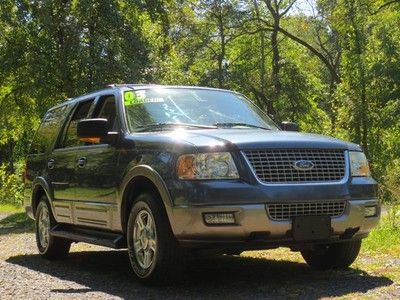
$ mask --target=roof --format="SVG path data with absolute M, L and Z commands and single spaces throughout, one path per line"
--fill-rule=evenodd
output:
M 126 88 L 134 90 L 148 89 L 155 88 L 164 88 L 187 89 L 198 89 L 209 90 L 222 91 L 226 92 L 237 93 L 236 92 L 225 89 L 216 88 L 208 87 L 195 86 L 175 85 L 171 85 L 149 84 L 135 84 L 125 83 L 123 84 L 108 84 L 105 88 L 93 91 L 89 93 L 75 97 L 66 99 L 65 101 L 49 109 L 53 109 L 66 104 L 77 102 L 83 98 L 87 98 L 91 96 L 96 97 L 98 93 L 104 92 L 104 91 L 117 89 Z
M 126 83 L 124 84 L 111 84 L 107 85 L 107 87 L 112 88 L 119 88 L 123 87 L 130 88 L 134 90 L 144 89 L 157 88 L 172 88 L 191 89 L 200 89 L 217 90 L 222 91 L 233 92 L 231 91 L 226 89 L 207 87 L 196 86 L 176 85 L 170 85 L 150 84 L 132 84 Z

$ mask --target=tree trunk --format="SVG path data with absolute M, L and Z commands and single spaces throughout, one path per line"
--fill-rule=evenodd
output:
M 222 12 L 221 10 L 220 13 L 218 17 L 218 25 L 220 41 L 220 52 L 218 56 L 218 84 L 219 88 L 224 88 L 224 61 L 226 53 L 226 39 L 224 30 L 224 26 Z M 218 8 L 221 9 L 221 7 Z
M 355 114 L 356 125 L 355 128 L 355 136 L 356 142 L 361 144 L 365 153 L 368 155 L 369 150 L 368 147 L 368 134 L 369 130 L 368 121 L 368 110 L 369 112 L 368 102 L 366 96 L 366 83 L 367 81 L 365 69 L 364 54 L 364 38 L 361 26 L 363 26 L 359 21 L 355 19 L 356 14 L 360 13 L 355 6 L 356 4 L 351 1 L 347 1 L 347 6 L 349 9 L 348 13 L 351 21 L 352 28 L 354 31 L 354 53 L 355 65 L 357 69 L 358 78 L 356 99 L 354 99 L 356 107 Z
M 10 174 L 13 174 L 15 172 L 14 159 L 14 150 L 15 142 L 11 141 L 8 143 L 8 147 L 9 163 L 9 170 Z
M 68 50 L 70 46 L 67 41 L 65 37 L 66 36 L 65 31 L 66 27 L 62 24 L 65 19 L 67 14 L 66 9 L 67 11 L 67 6 L 69 1 L 65 0 L 60 0 L 60 9 L 58 17 L 57 28 L 57 37 L 59 48 L 59 59 L 60 65 L 61 77 L 63 84 L 63 89 L 70 98 L 74 93 L 72 77 L 69 64 L 67 63 L 69 55 L 68 54 Z
M 337 84 L 332 76 L 330 78 L 329 93 L 330 115 L 331 127 L 331 131 L 333 134 L 336 130 L 337 118 L 336 107 L 337 109 L 337 102 L 335 97 L 336 87 L 337 89 Z
M 276 113 L 274 106 L 272 101 L 266 97 L 266 82 L 265 59 L 265 49 L 266 45 L 265 40 L 265 31 L 260 29 L 259 35 L 260 45 L 259 68 L 260 91 L 260 93 L 256 96 L 266 109 L 267 113 L 275 117 Z M 260 13 L 258 4 L 257 0 L 253 1 L 257 19 L 260 20 Z M 262 27 L 261 25 L 260 23 L 260 27 Z
M 280 56 L 278 44 L 278 39 L 279 21 L 280 23 L 279 17 L 274 17 L 274 26 L 271 35 L 271 44 L 273 57 L 272 58 L 272 70 L 271 77 L 273 85 L 274 91 L 274 97 L 273 97 L 276 102 L 277 98 L 278 100 L 281 93 L 282 85 L 281 87 L 280 76 Z

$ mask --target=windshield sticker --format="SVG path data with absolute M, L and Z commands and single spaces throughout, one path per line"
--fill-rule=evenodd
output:
M 129 106 L 147 103 L 161 103 L 165 101 L 163 97 L 146 98 L 144 91 L 139 91 L 135 92 L 131 91 L 126 91 L 124 94 L 124 104 L 125 106 Z
M 130 106 L 138 104 L 141 104 L 145 102 L 145 95 L 142 93 L 139 94 L 132 91 L 128 91 L 124 93 L 124 105 L 126 106 Z
M 125 106 L 129 106 L 134 105 L 137 99 L 135 98 L 137 98 L 133 91 L 128 91 L 124 93 L 124 104 Z
M 156 97 L 154 98 L 150 98 L 144 99 L 144 102 L 149 103 L 157 103 L 164 102 L 164 99 L 160 97 Z

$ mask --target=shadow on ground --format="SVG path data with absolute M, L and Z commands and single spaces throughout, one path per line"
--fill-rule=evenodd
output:
M 287 262 L 245 257 L 231 257 L 227 256 L 191 261 L 180 282 L 168 287 L 144 287 L 136 281 L 131 273 L 126 251 L 100 251 L 92 252 L 71 253 L 67 260 L 50 262 L 42 259 L 37 255 L 16 256 L 8 259 L 8 263 L 16 264 L 33 270 L 48 274 L 59 279 L 75 282 L 82 287 L 75 289 L 68 288 L 52 290 L 56 297 L 71 294 L 83 295 L 88 292 L 96 291 L 125 298 L 135 298 L 139 297 L 154 298 L 189 298 L 193 299 L 206 297 L 213 298 L 261 298 L 265 299 L 290 298 L 305 298 L 310 299 L 324 297 L 344 296 L 353 293 L 365 293 L 375 288 L 391 285 L 392 281 L 386 277 L 372 276 L 360 270 L 352 269 L 341 271 L 312 271 L 305 264 L 293 262 Z
M 4 235 L 14 233 L 18 233 L 33 232 L 34 228 L 34 221 L 28 217 L 26 213 L 22 212 L 21 213 L 17 213 L 11 214 L 3 218 L 0 218 L 0 235 Z

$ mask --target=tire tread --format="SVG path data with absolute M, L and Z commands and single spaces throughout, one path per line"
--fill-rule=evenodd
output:
M 184 258 L 183 250 L 174 236 L 166 213 L 160 198 L 152 193 L 142 193 L 134 201 L 129 218 L 127 231 L 128 239 L 128 248 L 130 243 L 130 236 L 132 236 L 132 229 L 135 216 L 135 205 L 141 202 L 145 202 L 149 207 L 153 215 L 156 226 L 159 247 L 158 250 L 157 264 L 152 272 L 149 276 L 144 278 L 139 276 L 135 273 L 137 278 L 143 283 L 151 285 L 157 285 L 170 283 L 177 280 L 181 275 L 184 264 L 183 256 Z M 133 269 L 134 269 L 134 259 L 130 258 Z
M 38 220 L 39 210 L 37 209 L 35 217 L 36 233 L 36 240 L 39 252 L 42 257 L 46 259 L 53 260 L 65 259 L 68 255 L 71 245 L 71 241 L 63 238 L 50 236 L 49 241 L 49 245 L 45 252 L 40 249 L 41 247 L 39 241 L 37 230 L 38 226 L 37 224 Z M 50 215 L 50 227 L 53 228 L 57 224 L 51 210 L 50 205 L 46 196 L 42 196 L 38 204 L 38 208 L 42 205 L 46 205 Z

